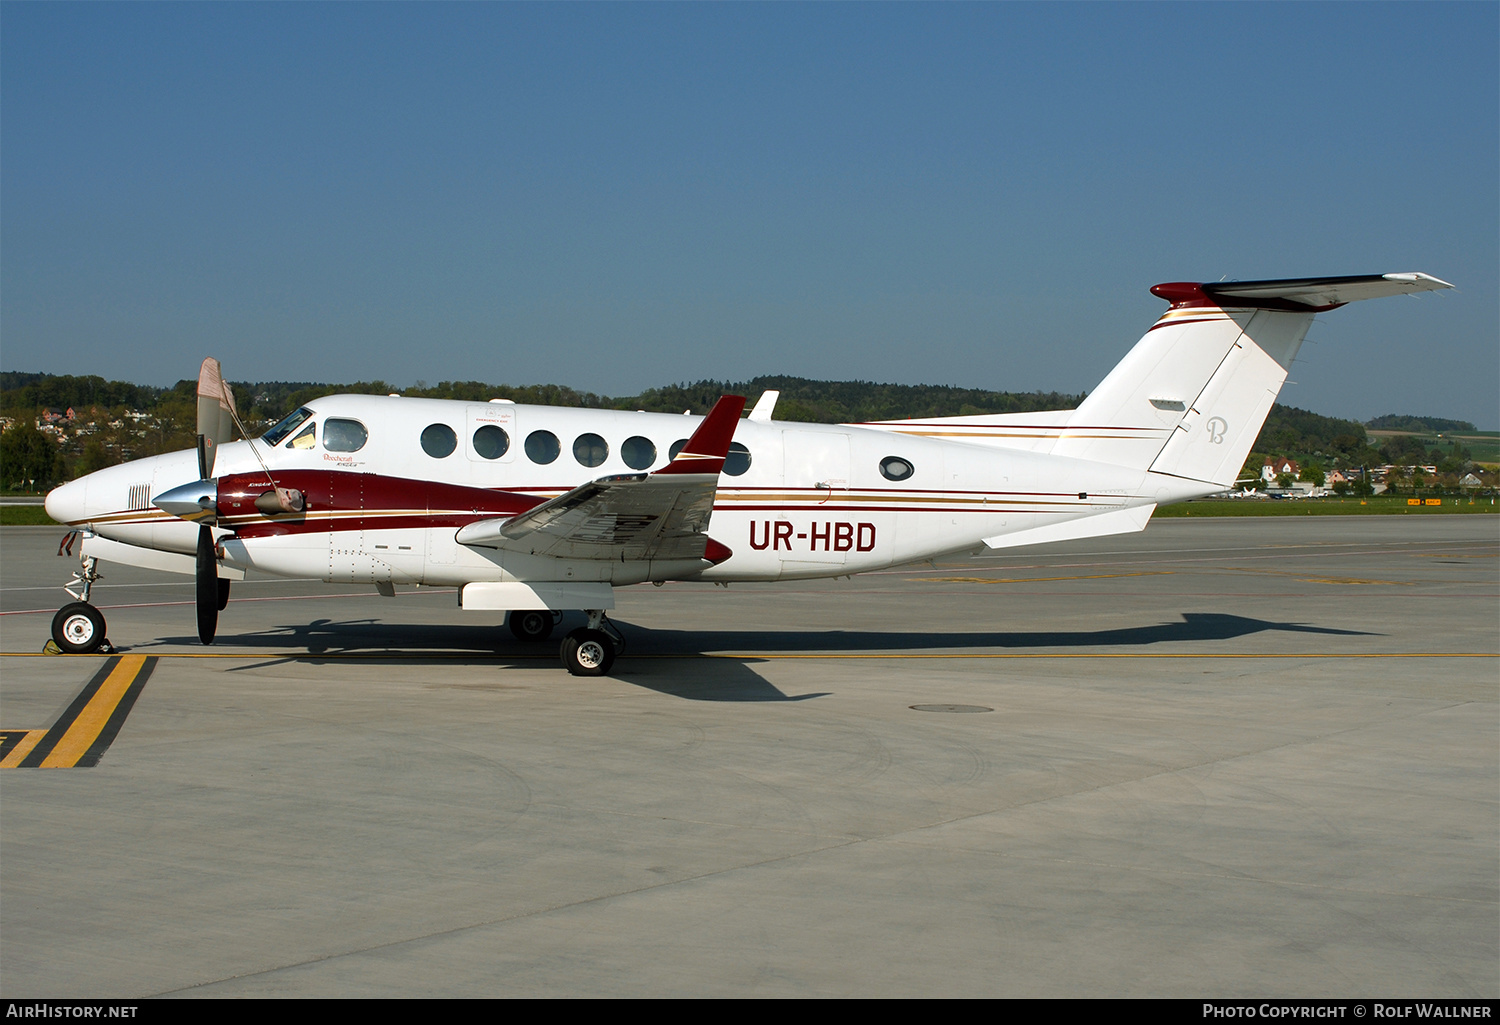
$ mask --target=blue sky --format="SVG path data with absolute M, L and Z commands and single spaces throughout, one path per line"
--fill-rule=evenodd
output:
M 619 396 L 668 382 L 772 373 L 1023 390 L 1090 390 L 1165 307 L 1146 290 L 1155 282 L 1423 270 L 1459 284 L 1458 293 L 1360 303 L 1319 318 L 1281 401 L 1360 420 L 1389 411 L 1453 416 L 1500 428 L 1500 7 L 1495 4 L 60 4 L 0 3 L 0 366 L 165 384 L 191 375 L 204 354 L 220 356 L 231 379 L 552 382 Z

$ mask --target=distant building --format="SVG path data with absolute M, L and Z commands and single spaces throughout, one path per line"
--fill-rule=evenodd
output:
M 1284 473 L 1289 475 L 1295 480 L 1300 478 L 1300 467 L 1297 462 L 1286 457 L 1269 460 L 1263 465 L 1261 476 L 1262 480 L 1268 482 L 1273 481 Z

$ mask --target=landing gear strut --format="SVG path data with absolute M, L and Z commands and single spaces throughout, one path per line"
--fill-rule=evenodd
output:
M 93 582 L 100 578 L 97 566 L 97 558 L 83 555 L 80 548 L 80 567 L 63 589 L 75 600 L 61 608 L 55 615 L 51 625 L 52 640 L 65 653 L 91 653 L 109 649 L 106 633 L 106 622 L 101 612 L 89 602 Z M 71 554 L 72 545 L 80 532 L 74 531 L 65 537 L 57 554 Z
M 587 627 L 576 629 L 565 636 L 560 647 L 560 660 L 570 674 L 577 676 L 601 676 L 608 673 L 623 642 L 623 638 L 608 623 L 602 610 L 586 610 L 589 618 Z

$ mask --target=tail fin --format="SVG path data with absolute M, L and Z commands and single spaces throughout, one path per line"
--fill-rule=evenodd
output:
M 1052 451 L 1057 454 L 1123 465 L 1228 487 L 1232 485 L 1271 408 L 1315 315 L 1355 300 L 1453 287 L 1425 274 L 1406 273 L 1369 276 L 1203 284 L 1171 283 L 1154 286 L 1151 291 L 1173 305 L 1071 416 Z

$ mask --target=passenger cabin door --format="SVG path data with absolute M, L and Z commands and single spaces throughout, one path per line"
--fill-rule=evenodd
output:
M 783 434 L 783 482 L 793 505 L 790 537 L 778 539 L 773 525 L 773 541 L 783 562 L 797 563 L 841 564 L 847 561 L 847 553 L 853 545 L 853 526 L 845 509 L 850 479 L 850 443 L 847 434 L 786 430 Z

